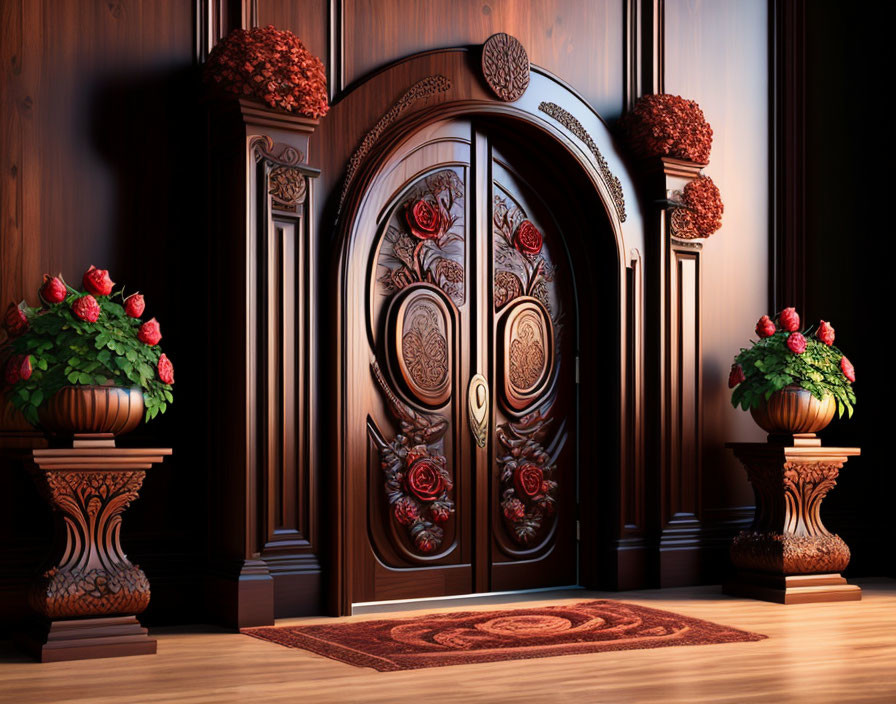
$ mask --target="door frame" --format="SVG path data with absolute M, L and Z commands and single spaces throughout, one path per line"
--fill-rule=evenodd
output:
M 351 613 L 351 515 L 348 509 L 345 449 L 349 431 L 346 421 L 347 338 L 343 333 L 348 313 L 345 294 L 358 272 L 352 271 L 357 217 L 381 170 L 406 139 L 433 122 L 454 118 L 489 117 L 510 125 L 522 123 L 537 131 L 543 140 L 578 169 L 577 178 L 588 185 L 603 208 L 615 249 L 616 295 L 612 311 L 600 310 L 603 322 L 612 312 L 611 328 L 618 337 L 613 353 L 616 384 L 612 406 L 617 428 L 612 446 L 593 450 L 603 460 L 601 473 L 582 485 L 580 492 L 581 539 L 580 544 L 580 582 L 585 586 L 610 586 L 620 550 L 643 547 L 644 485 L 643 298 L 644 211 L 632 176 L 606 124 L 577 92 L 545 70 L 531 65 L 527 90 L 515 103 L 504 102 L 491 93 L 477 69 L 476 47 L 426 52 L 400 61 L 362 80 L 335 105 L 327 122 L 339 131 L 357 123 L 358 115 L 369 115 L 371 129 L 358 140 L 359 146 L 348 160 L 344 183 L 330 205 L 337 218 L 331 243 L 337 253 L 327 294 L 338 309 L 331 337 L 332 359 L 329 407 L 333 421 L 330 442 L 337 468 L 329 482 L 329 502 L 332 533 L 327 611 L 337 616 Z M 583 371 L 580 377 L 580 398 L 599 398 L 597 375 Z M 579 243 L 585 250 L 590 247 L 583 232 Z M 583 314 L 580 326 L 590 323 Z M 588 427 L 579 431 L 585 438 Z

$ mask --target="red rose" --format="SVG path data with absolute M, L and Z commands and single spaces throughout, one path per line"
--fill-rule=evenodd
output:
M 441 235 L 442 223 L 442 216 L 439 208 L 426 201 L 421 199 L 406 209 L 406 219 L 413 235 L 418 238 L 424 240 L 437 238 Z
M 835 338 L 835 329 L 827 322 L 822 319 L 816 334 L 817 338 L 825 344 L 829 346 L 833 345 Z
M 729 388 L 733 388 L 745 380 L 745 374 L 740 364 L 734 364 L 731 369 L 728 382 Z
M 418 499 L 425 502 L 435 501 L 444 491 L 444 483 L 440 468 L 433 460 L 426 458 L 415 461 L 408 470 L 406 477 L 406 483 L 409 491 Z
M 503 502 L 502 505 L 503 512 L 506 519 L 511 522 L 518 522 L 524 518 L 526 512 L 524 504 L 519 500 L 514 497 Z
M 410 525 L 416 521 L 418 517 L 418 508 L 416 503 L 408 497 L 403 497 L 393 504 L 393 515 L 398 523 L 402 525 Z
M 24 333 L 29 327 L 28 319 L 24 311 L 16 303 L 10 303 L 5 315 L 4 322 L 4 326 L 11 338 L 16 337 Z
M 845 356 L 840 359 L 840 366 L 843 373 L 850 382 L 855 382 L 856 379 L 855 374 L 855 370 L 853 366 L 849 360 Z
M 162 353 L 158 361 L 157 366 L 158 376 L 163 383 L 170 384 L 174 384 L 174 378 L 173 365 L 164 353 Z
M 124 304 L 125 311 L 128 316 L 134 318 L 139 318 L 145 310 L 145 303 L 144 298 L 139 292 L 126 297 Z
M 518 225 L 513 239 L 515 247 L 523 254 L 536 255 L 542 250 L 543 242 L 543 238 L 541 233 L 532 222 L 525 220 Z
M 540 494 L 542 483 L 544 478 L 542 469 L 538 466 L 533 464 L 524 464 L 516 469 L 513 476 L 514 486 L 518 496 L 531 499 Z
M 40 289 L 39 294 L 42 300 L 49 304 L 61 303 L 66 297 L 68 292 L 64 283 L 57 277 L 52 277 L 48 274 L 44 274 L 44 283 Z
M 19 376 L 23 381 L 27 381 L 31 377 L 33 370 L 30 355 L 24 355 L 19 358 Z
M 95 266 L 91 265 L 84 275 L 82 280 L 83 286 L 88 292 L 96 296 L 107 296 L 111 293 L 114 283 L 110 278 L 107 270 L 97 269 Z
M 757 323 L 755 331 L 759 338 L 765 338 L 774 335 L 776 331 L 776 327 L 774 323 L 767 315 L 763 315 Z
M 794 307 L 787 307 L 779 314 L 779 322 L 783 330 L 794 332 L 799 329 L 800 322 L 800 318 Z
M 138 339 L 148 345 L 153 346 L 157 344 L 162 338 L 159 324 L 154 317 L 152 319 L 142 324 L 138 331 Z
M 94 297 L 89 294 L 85 294 L 74 301 L 71 306 L 72 310 L 76 316 L 82 320 L 89 322 L 96 322 L 100 314 L 100 308 L 98 303 Z
M 790 351 L 796 354 L 801 354 L 805 352 L 807 343 L 805 338 L 800 332 L 793 332 L 787 339 L 786 344 Z

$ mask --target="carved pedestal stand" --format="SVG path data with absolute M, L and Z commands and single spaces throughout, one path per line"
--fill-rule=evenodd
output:
M 172 449 L 133 449 L 115 448 L 113 440 L 77 440 L 74 448 L 33 450 L 34 475 L 40 491 L 52 506 L 57 516 L 59 531 L 56 546 L 58 561 L 32 586 L 29 596 L 30 605 L 43 617 L 42 623 L 25 637 L 25 646 L 42 662 L 156 653 L 156 642 L 138 622 L 136 616 L 147 608 L 150 598 L 149 584 L 143 571 L 127 559 L 120 543 L 121 514 L 137 496 L 147 469 L 172 453 Z
M 825 448 L 813 434 L 789 436 L 786 442 L 777 445 L 771 437 L 768 443 L 732 443 L 727 445 L 745 466 L 756 497 L 756 513 L 750 529 L 743 531 L 733 540 L 731 558 L 738 571 L 735 581 L 724 586 L 725 593 L 787 604 L 861 599 L 861 588 L 850 584 L 839 574 L 848 564 L 850 556 L 849 548 L 839 536 L 830 533 L 821 522 L 820 507 L 824 496 L 835 486 L 839 471 L 850 456 L 859 456 L 859 448 Z

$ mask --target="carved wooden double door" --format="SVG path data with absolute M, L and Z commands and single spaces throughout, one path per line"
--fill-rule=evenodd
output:
M 540 196 L 537 156 L 499 136 L 499 130 L 455 119 L 424 129 L 401 148 L 370 185 L 355 220 L 355 246 L 361 249 L 346 277 L 346 380 L 347 501 L 352 602 L 360 602 L 576 584 L 577 428 L 576 362 L 577 312 L 571 266 L 555 212 L 563 203 L 545 203 Z

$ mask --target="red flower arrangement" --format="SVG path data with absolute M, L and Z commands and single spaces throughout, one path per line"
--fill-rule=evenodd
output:
M 265 28 L 237 29 L 231 32 L 214 47 L 205 66 L 205 81 L 238 96 L 258 98 L 274 108 L 315 118 L 325 115 L 329 110 L 325 71 L 322 62 L 308 51 L 299 39 L 291 32 L 269 26 Z
M 143 296 L 135 294 L 125 298 L 121 290 L 113 292 L 114 285 L 107 271 L 91 266 L 82 277 L 83 292 L 68 286 L 61 276 L 46 276 L 38 292 L 42 305 L 37 307 L 11 303 L 2 321 L 7 340 L 0 347 L 0 357 L 5 363 L 4 377 L 7 387 L 2 391 L 32 424 L 38 424 L 38 408 L 63 387 L 71 385 L 109 385 L 138 388 L 142 391 L 147 421 L 165 410 L 173 400 L 174 366 L 158 345 L 162 335 L 156 318 L 144 322 L 139 319 L 145 307 Z
M 640 98 L 629 113 L 622 118 L 621 124 L 633 149 L 638 155 L 646 158 L 664 156 L 678 158 L 701 164 L 709 163 L 713 132 L 698 104 L 679 96 L 667 94 L 652 94 Z
M 680 207 L 673 212 L 672 218 L 673 232 L 674 236 L 683 239 L 705 238 L 710 236 L 720 228 L 724 209 L 719 190 L 710 177 L 699 176 L 687 184 L 681 194 Z
M 731 400 L 733 406 L 747 409 L 757 407 L 774 393 L 792 384 L 810 391 L 819 401 L 829 395 L 834 397 L 841 416 L 847 412 L 851 417 L 856 399 L 851 385 L 856 379 L 854 367 L 838 348 L 834 346 L 834 330 L 830 323 L 822 320 L 816 329 L 800 330 L 800 317 L 794 307 L 784 308 L 776 317 L 777 326 L 768 315 L 762 316 L 756 326 L 756 333 L 760 339 L 749 348 L 742 348 L 737 356 L 729 374 L 729 387 L 734 389 Z

